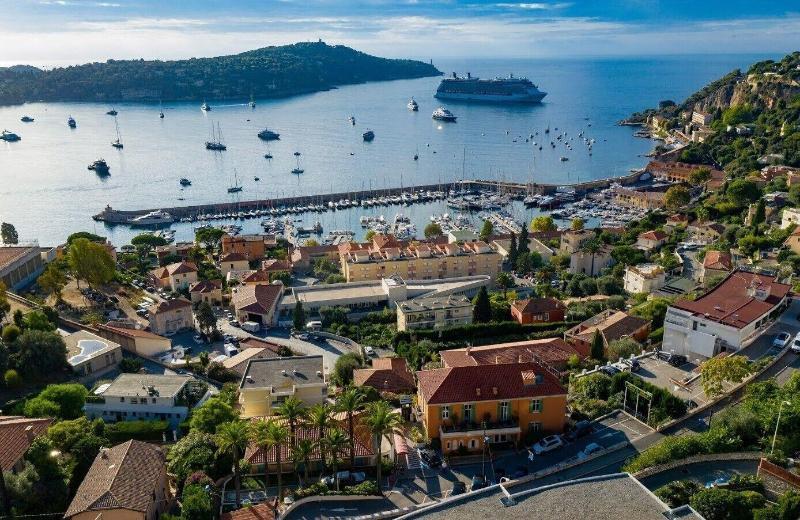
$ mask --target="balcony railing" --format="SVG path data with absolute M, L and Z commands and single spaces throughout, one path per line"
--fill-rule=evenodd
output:
M 487 431 L 516 428 L 519 428 L 519 420 L 515 416 L 510 419 L 501 421 L 482 421 L 478 422 L 468 421 L 464 421 L 454 424 L 442 424 L 441 429 L 442 433 L 453 433 L 479 431 Z

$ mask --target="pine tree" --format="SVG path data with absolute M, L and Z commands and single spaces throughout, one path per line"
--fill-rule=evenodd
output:
M 482 323 L 489 322 L 491 318 L 491 308 L 490 301 L 486 287 L 481 287 L 473 301 L 474 308 L 473 309 L 473 321 L 477 323 Z
M 306 319 L 305 312 L 303 308 L 302 302 L 297 301 L 293 313 L 293 325 L 296 330 L 301 330 L 305 327 Z
M 757 203 L 752 221 L 752 226 L 757 226 L 762 223 L 766 221 L 765 206 L 765 202 L 762 197 Z
M 529 250 L 529 233 L 528 226 L 525 222 L 521 226 L 521 230 L 518 245 L 518 253 L 527 253 Z
M 515 265 L 518 254 L 518 250 L 517 239 L 516 234 L 512 233 L 508 256 L 508 261 L 511 266 Z
M 600 330 L 596 330 L 592 341 L 590 353 L 590 357 L 597 360 L 604 360 L 604 343 L 603 338 L 599 331 Z

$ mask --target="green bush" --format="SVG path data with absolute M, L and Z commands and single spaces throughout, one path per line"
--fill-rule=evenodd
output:
M 700 484 L 691 480 L 683 480 L 679 481 L 674 481 L 662 486 L 654 491 L 655 495 L 672 508 L 675 508 L 689 503 L 692 496 L 702 489 Z
M 753 518 L 753 511 L 764 506 L 766 499 L 758 493 L 751 491 L 738 492 L 720 488 L 702 489 L 691 498 L 690 505 L 707 520 L 749 520 Z
M 21 387 L 23 383 L 23 379 L 16 370 L 12 369 L 8 369 L 4 375 L 4 379 L 5 385 L 9 388 L 13 389 L 17 389 Z
M 105 434 L 110 441 L 115 444 L 127 441 L 133 439 L 143 441 L 159 441 L 163 439 L 162 435 L 169 430 L 169 422 L 155 420 L 153 421 L 122 421 L 107 425 L 105 429 Z
M 635 473 L 646 468 L 700 454 L 722 453 L 738 451 L 743 448 L 741 440 L 726 429 L 721 427 L 716 427 L 704 433 L 668 437 L 659 443 L 648 448 L 623 466 L 624 471 Z

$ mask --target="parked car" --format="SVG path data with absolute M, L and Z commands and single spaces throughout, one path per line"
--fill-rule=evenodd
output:
M 376 355 L 374 350 L 373 347 L 369 346 L 365 346 L 364 349 L 364 351 L 366 355 L 371 357 Z
M 622 362 L 629 366 L 629 370 L 632 372 L 637 372 L 641 367 L 641 363 L 636 359 L 626 359 Z
M 261 329 L 261 323 L 251 321 L 247 321 L 241 324 L 241 328 L 246 331 L 253 333 L 259 332 Z M 233 325 L 233 321 L 231 324 Z
M 565 434 L 566 441 L 573 442 L 578 439 L 590 434 L 592 431 L 592 422 L 587 420 L 582 420 L 577 422 L 571 430 Z
M 442 460 L 434 450 L 430 449 L 420 449 L 419 452 L 420 459 L 427 465 L 431 468 L 439 468 L 442 464 Z
M 799 353 L 800 353 L 800 331 L 795 337 L 792 343 L 790 349 L 791 347 L 792 352 Z
M 587 458 L 591 455 L 599 452 L 603 450 L 602 446 L 596 443 L 590 443 L 578 454 L 578 458 L 583 459 Z
M 473 491 L 481 489 L 486 488 L 489 484 L 483 475 L 476 475 L 472 477 L 471 486 L 471 491 Z
M 456 481 L 453 485 L 452 491 L 451 492 L 451 496 L 458 495 L 462 494 L 466 492 L 466 486 L 463 482 L 459 481 Z
M 598 370 L 603 373 L 609 376 L 613 376 L 621 371 L 620 369 L 612 365 L 603 365 L 605 366 L 601 366 Z
M 791 339 L 791 335 L 784 331 L 777 334 L 772 343 L 772 347 L 783 348 L 788 344 Z
M 669 364 L 676 367 L 682 366 L 688 362 L 688 358 L 686 356 L 669 352 L 663 351 L 657 351 L 657 358 L 667 362 Z
M 552 451 L 562 447 L 564 443 L 560 436 L 556 435 L 551 435 L 542 439 L 531 447 L 531 448 L 536 455 L 541 455 L 544 453 Z
M 340 486 L 358 484 L 362 482 L 367 478 L 364 472 L 351 472 L 346 470 L 337 472 L 335 475 L 326 476 L 321 478 L 320 482 L 330 487 L 334 487 L 336 484 L 336 480 L 338 480 Z
M 241 326 L 239 321 L 235 319 L 229 321 L 229 324 L 234 327 L 238 327 L 237 328 Z

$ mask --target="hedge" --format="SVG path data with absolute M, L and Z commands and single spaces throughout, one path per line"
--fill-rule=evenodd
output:
M 412 337 L 417 341 L 425 339 L 438 342 L 462 341 L 466 338 L 472 339 L 493 338 L 513 335 L 522 336 L 568 328 L 580 322 L 562 322 L 542 323 L 522 325 L 514 321 L 506 321 L 504 322 L 476 323 L 460 326 L 437 329 L 423 329 L 399 332 L 395 335 L 394 342 L 395 346 L 401 342 L 411 342 Z
M 168 421 L 161 421 L 155 420 L 151 421 L 137 420 L 135 421 L 121 421 L 107 425 L 105 429 L 105 436 L 113 443 L 118 443 L 125 442 L 132 439 L 144 441 L 162 441 L 164 433 L 170 429 Z
M 634 473 L 650 467 L 686 458 L 695 455 L 734 452 L 743 449 L 741 440 L 724 428 L 715 428 L 702 433 L 667 437 L 659 443 L 648 448 L 623 466 L 623 471 Z
M 312 496 L 341 495 L 350 495 L 371 496 L 381 494 L 375 481 L 367 480 L 360 484 L 351 486 L 344 486 L 337 492 L 335 488 L 331 489 L 326 485 L 319 482 L 314 483 L 305 488 L 299 488 L 294 491 L 294 499 L 297 500 Z

